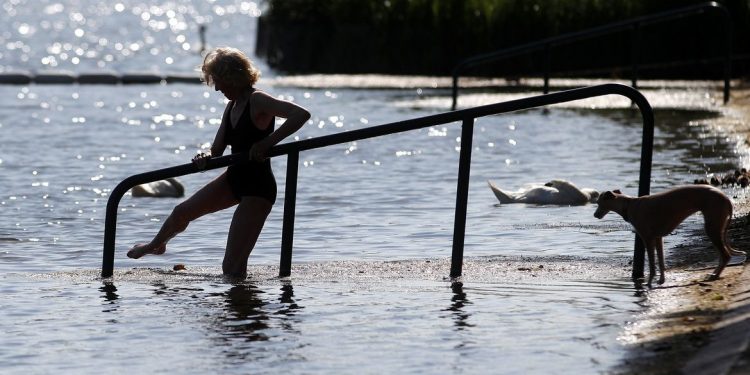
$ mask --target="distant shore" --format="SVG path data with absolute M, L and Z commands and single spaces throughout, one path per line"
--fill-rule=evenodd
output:
M 701 7 L 701 11 L 641 22 L 625 28 L 582 36 L 513 54 L 491 64 L 475 68 L 472 74 L 513 78 L 538 74 L 549 68 L 553 75 L 597 78 L 627 78 L 633 65 L 637 60 L 639 75 L 649 78 L 715 78 L 723 74 L 722 62 L 728 42 L 735 60 L 731 75 L 736 78 L 750 73 L 750 49 L 747 37 L 750 33 L 750 5 L 743 2 L 702 3 L 693 1 L 614 1 L 604 2 L 593 0 L 534 2 L 519 0 L 493 0 L 463 1 L 405 0 L 342 2 L 314 0 L 269 0 L 267 9 L 258 20 L 255 53 L 272 67 L 289 74 L 308 74 L 312 73 L 449 75 L 459 62 L 474 56 L 521 47 L 545 40 L 678 10 Z
M 200 77 L 197 73 L 175 74 L 165 74 L 145 72 L 127 72 L 123 73 L 107 71 L 77 73 L 65 71 L 44 71 L 38 72 L 16 71 L 0 73 L 0 84 L 29 84 L 33 83 L 38 84 L 149 84 L 172 83 L 202 83 Z

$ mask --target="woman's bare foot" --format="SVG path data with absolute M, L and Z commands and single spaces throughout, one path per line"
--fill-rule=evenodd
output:
M 159 255 L 163 254 L 166 250 L 166 244 L 163 244 L 157 247 L 150 247 L 149 244 L 136 244 L 132 249 L 128 251 L 127 256 L 130 258 L 137 259 L 147 254 Z

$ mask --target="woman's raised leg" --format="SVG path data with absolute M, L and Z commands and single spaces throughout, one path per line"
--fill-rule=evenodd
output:
M 186 229 L 190 222 L 204 215 L 225 209 L 238 203 L 236 199 L 231 192 L 225 172 L 210 182 L 190 197 L 175 207 L 172 212 L 164 222 L 160 230 L 148 244 L 137 244 L 127 253 L 128 257 L 137 259 L 146 254 L 163 254 L 166 250 L 166 245 L 169 240 Z

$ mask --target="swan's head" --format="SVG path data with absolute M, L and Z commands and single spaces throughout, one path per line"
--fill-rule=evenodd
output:
M 600 194 L 597 190 L 585 188 L 581 190 L 589 196 L 589 202 L 592 203 L 597 203 Z

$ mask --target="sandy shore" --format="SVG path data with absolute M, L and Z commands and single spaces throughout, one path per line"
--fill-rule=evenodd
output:
M 674 251 L 668 262 L 668 280 L 666 284 L 643 292 L 647 300 L 647 310 L 627 328 L 623 340 L 630 350 L 630 355 L 615 372 L 621 374 L 718 374 L 750 372 L 750 354 L 746 353 L 750 330 L 750 269 L 744 265 L 729 267 L 725 270 L 720 280 L 708 282 L 705 277 L 715 265 L 717 254 L 701 230 L 694 234 L 695 241 Z M 718 110 L 725 111 L 728 121 L 722 121 L 720 125 L 724 131 L 742 136 L 750 146 L 750 83 L 735 83 L 729 105 Z M 733 222 L 729 234 L 732 245 L 737 249 L 750 251 L 750 232 L 746 226 L 750 213 L 750 199 L 745 195 L 735 197 L 735 209 Z

